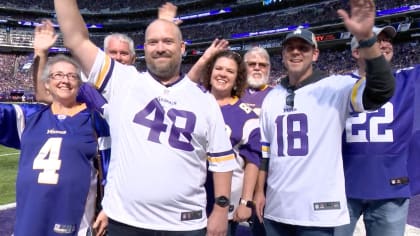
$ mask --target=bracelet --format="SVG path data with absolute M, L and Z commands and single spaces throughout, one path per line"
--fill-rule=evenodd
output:
M 366 40 L 360 40 L 359 43 L 359 48 L 369 48 L 373 46 L 377 41 L 377 37 L 375 33 L 374 36 Z
M 243 205 L 249 208 L 253 208 L 254 206 L 254 202 L 252 201 L 248 201 L 244 199 L 240 198 L 239 204 L 242 205 Z

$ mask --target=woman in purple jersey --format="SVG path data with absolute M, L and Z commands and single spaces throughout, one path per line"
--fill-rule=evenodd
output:
M 93 161 L 99 147 L 101 154 L 109 153 L 105 145 L 98 147 L 99 143 L 109 143 L 109 132 L 105 120 L 96 112 L 86 108 L 86 104 L 77 102 L 76 97 L 81 84 L 79 65 L 72 59 L 62 55 L 50 58 L 43 73 L 42 79 L 53 100 L 51 105 L 33 104 L 0 104 L 0 144 L 21 149 L 16 186 L 16 219 L 14 236 L 39 235 L 51 236 L 56 235 L 86 235 L 86 231 L 94 222 L 96 187 L 96 170 L 93 165 Z M 103 235 L 107 220 L 104 214 L 100 213 L 94 225 L 97 230 L 97 235 Z
M 216 54 L 211 60 L 203 81 L 204 86 L 212 92 L 221 108 L 231 143 L 236 154 L 236 159 L 239 167 L 233 172 L 231 192 L 231 197 L 229 207 L 229 224 L 228 235 L 235 235 L 236 230 L 239 222 L 243 222 L 249 219 L 251 215 L 253 204 L 252 199 L 258 171 L 260 154 L 258 118 L 251 108 L 239 99 L 243 94 L 246 87 L 246 67 L 239 54 L 231 51 L 223 51 Z M 213 198 L 212 185 L 212 180 L 208 179 L 207 185 L 208 203 L 208 211 L 211 211 L 212 202 L 218 200 Z

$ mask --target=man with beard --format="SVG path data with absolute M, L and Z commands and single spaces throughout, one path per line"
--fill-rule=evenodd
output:
M 113 150 L 111 154 L 114 160 L 110 163 L 104 199 L 102 203 L 104 211 L 109 218 L 108 236 L 125 235 L 225 235 L 227 230 L 227 220 L 232 172 L 236 165 L 232 147 L 228 138 L 220 109 L 213 96 L 180 73 L 182 54 L 186 51 L 180 30 L 173 22 L 160 19 L 154 21 L 146 28 L 145 35 L 144 48 L 147 71 L 140 73 L 133 67 L 117 63 L 98 48 L 89 39 L 88 32 L 75 0 L 55 0 L 54 4 L 58 21 L 66 46 L 80 63 L 85 74 L 89 75 L 88 81 L 103 89 L 105 98 L 110 102 L 107 108 Z M 206 197 L 204 186 L 207 161 L 209 170 L 213 172 L 215 195 L 215 202 L 212 214 L 207 218 L 205 213 Z
M 259 116 L 262 103 L 263 100 L 267 94 L 271 89 L 269 85 L 270 67 L 270 57 L 268 53 L 265 48 L 259 47 L 254 47 L 247 51 L 244 56 L 244 60 L 246 65 L 247 71 L 247 82 L 249 87 L 245 91 L 245 93 L 241 99 L 243 103 L 245 103 L 252 108 L 255 113 Z

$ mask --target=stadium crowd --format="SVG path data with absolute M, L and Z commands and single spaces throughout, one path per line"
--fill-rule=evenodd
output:
M 163 4 L 166 0 L 149 0 L 145 1 L 125 0 L 118 1 L 108 0 L 94 0 L 92 1 L 84 1 L 80 2 L 80 8 L 92 12 L 102 11 L 119 12 L 123 12 L 129 10 L 149 10 L 152 8 L 156 8 Z M 44 0 L 40 1 L 28 0 L 24 0 L 20 1 L 5 2 L 5 8 L 14 8 L 52 10 L 53 6 L 51 1 Z M 417 3 L 415 0 L 399 0 L 397 1 L 389 0 L 378 1 L 377 9 L 380 10 L 404 6 Z M 197 7 L 202 6 L 199 0 L 173 0 L 172 2 L 177 5 L 191 4 L 188 6 L 196 6 L 197 8 L 190 9 L 189 11 L 193 11 L 202 10 Z M 230 6 L 235 5 L 235 1 L 208 1 L 205 3 L 207 10 L 209 6 Z M 296 1 L 294 0 L 283 0 L 278 3 L 287 6 L 293 6 Z M 338 2 L 336 1 L 326 0 L 328 1 L 306 1 L 307 5 L 314 2 Z M 259 3 L 263 2 L 258 0 L 256 1 L 247 1 L 253 3 Z M 305 1 L 299 1 L 298 4 L 302 5 Z
M 24 68 L 24 65 L 28 66 L 32 58 L 32 54 L 28 54 L 0 53 L 0 93 L 8 92 L 18 89 L 28 91 L 33 91 L 33 85 L 31 81 L 32 68 Z M 355 63 L 351 57 L 349 47 L 345 50 L 340 50 L 328 49 L 321 53 L 316 66 L 322 70 L 327 71 L 331 74 L 341 74 L 351 72 L 355 67 Z M 408 65 L 419 64 L 420 62 L 420 42 L 414 41 L 395 45 L 395 56 L 392 63 L 395 68 L 402 68 Z M 285 71 L 283 68 L 281 63 L 282 59 L 280 54 L 272 54 L 271 59 L 272 71 L 270 77 L 272 83 L 277 83 L 279 79 L 285 76 Z M 146 68 L 143 60 L 136 61 L 136 67 L 143 72 Z M 182 70 L 185 74 L 192 67 L 193 63 L 188 64 L 183 64 Z
M 191 24 L 187 21 L 180 25 L 184 38 L 189 41 L 210 42 L 216 37 L 229 39 L 235 34 L 247 32 L 254 32 L 283 27 L 308 23 L 313 25 L 330 23 L 337 20 L 336 9 L 343 7 L 343 1 L 332 0 L 328 1 L 308 2 L 306 5 L 277 10 L 270 10 L 250 16 L 244 16 L 232 10 L 232 16 L 227 19 L 219 18 L 202 23 Z M 31 74 L 30 69 L 22 67 L 30 61 L 31 55 L 16 55 L 12 53 L 5 53 L 0 55 L 0 65 L 14 65 L 13 67 L 3 66 L 0 72 L 1 92 L 6 92 L 16 89 L 22 89 L 29 92 L 34 89 L 29 79 Z M 331 73 L 342 73 L 352 70 L 353 62 L 350 55 L 349 50 L 335 50 L 331 49 L 322 53 L 317 64 L 318 67 Z M 32 28 L 22 27 L 11 27 L 7 29 L 0 29 L 0 45 L 8 45 L 19 48 L 31 48 L 33 39 Z M 418 54 L 418 42 L 411 42 L 402 44 L 397 44 L 396 51 L 397 58 L 394 59 L 395 67 L 400 68 L 413 62 L 419 63 Z M 116 9 L 121 9 L 125 6 L 131 5 L 134 9 L 136 5 L 128 1 L 90 1 L 88 6 L 81 1 L 81 9 L 90 9 L 95 12 L 103 8 Z M 271 80 L 276 81 L 285 75 L 281 63 L 281 55 L 274 54 L 271 59 L 272 67 Z M 415 4 L 416 0 L 385 0 L 377 3 L 377 9 L 388 9 Z M 43 9 L 52 9 L 52 1 L 39 1 L 35 3 L 31 0 L 9 3 L 9 7 L 24 8 L 31 6 L 38 6 Z M 135 45 L 143 45 L 144 31 L 127 32 L 127 35 L 134 39 Z M 106 33 L 100 32 L 93 32 L 91 37 L 92 41 L 101 46 Z M 143 1 L 139 9 L 153 8 L 159 6 L 162 1 Z M 140 70 L 145 70 L 144 60 L 139 60 L 135 63 Z M 194 62 L 183 64 L 182 72 L 187 72 Z M 175 0 L 174 4 L 181 4 L 194 2 L 194 0 Z M 232 5 L 232 3 L 221 3 L 218 1 L 206 7 L 217 5 L 224 6 Z M 58 37 L 57 46 L 62 46 L 62 38 Z M 199 11 L 205 9 L 194 9 L 192 11 Z M 181 10 L 179 14 L 186 14 Z
M 198 23 L 189 20 L 185 20 L 181 27 L 185 39 L 192 42 L 212 41 L 216 37 L 229 39 L 234 35 L 249 32 L 255 32 L 285 27 L 293 25 L 300 25 L 304 24 L 319 25 L 340 22 L 336 13 L 337 9 L 346 7 L 344 1 L 334 0 L 327 1 L 309 2 L 302 6 L 291 6 L 287 8 L 276 9 L 275 7 L 265 9 L 259 13 L 245 14 L 240 10 L 235 10 L 233 3 L 212 3 L 204 7 L 199 5 L 186 9 L 179 10 L 179 16 L 200 12 L 232 6 L 232 12 L 218 16 L 210 17 Z M 101 23 L 107 21 L 138 23 L 144 25 L 152 19 L 154 15 L 132 14 L 114 14 L 107 19 L 91 17 L 87 23 Z M 24 28 L 11 28 L 11 35 L 9 40 L 3 35 L 7 32 L 0 29 L 0 45 L 3 41 L 10 40 L 10 44 L 28 46 L 32 40 L 31 34 L 32 29 Z M 126 2 L 122 1 L 97 1 L 81 2 L 81 9 L 91 8 L 97 11 L 104 8 L 111 9 L 120 9 L 122 13 L 127 11 L 127 6 L 137 6 L 128 0 Z M 377 9 L 388 9 L 417 4 L 416 0 L 399 0 L 395 1 L 387 0 L 378 2 Z M 39 5 L 44 9 L 52 9 L 52 3 L 48 1 L 40 1 L 35 3 L 31 0 L 25 0 L 27 1 L 15 2 L 16 7 L 25 8 Z M 134 41 L 136 45 L 143 45 L 144 31 L 126 32 Z M 151 8 L 155 8 L 160 5 L 162 1 L 145 1 L 139 8 L 146 9 L 150 6 Z M 94 33 L 92 38 L 95 43 L 102 42 L 105 33 Z M 40 21 L 38 19 L 29 19 L 28 16 L 22 16 L 24 20 Z M 183 2 L 193 2 L 192 0 L 180 1 L 172 1 L 176 4 Z
M 250 212 L 238 222 L 248 220 L 251 213 L 250 207 L 255 209 L 260 222 L 264 219 L 267 235 L 274 235 L 274 232 L 280 230 L 289 231 L 291 226 L 295 230 L 301 230 L 309 232 L 323 232 L 327 235 L 333 235 L 334 227 L 346 224 L 347 207 L 343 189 L 344 180 L 341 167 L 341 146 L 336 145 L 335 155 L 325 155 L 318 151 L 308 154 L 308 145 L 304 142 L 321 143 L 316 149 L 325 150 L 334 142 L 341 142 L 341 132 L 346 122 L 343 116 L 347 116 L 349 100 L 333 99 L 339 94 L 356 100 L 350 105 L 354 105 L 354 112 L 363 112 L 369 110 L 374 110 L 387 103 L 394 90 L 394 79 L 391 73 L 391 68 L 386 61 L 383 45 L 394 44 L 394 48 L 390 49 L 396 52 L 392 62 L 392 71 L 401 68 L 420 63 L 419 40 L 403 41 L 395 40 L 394 42 L 380 37 L 379 33 L 372 31 L 372 26 L 375 22 L 374 0 L 357 1 L 353 0 L 351 6 L 352 13 L 351 17 L 342 10 L 338 12 L 346 27 L 359 45 L 356 49 L 361 51 L 362 58 L 357 61 L 363 60 L 366 64 L 366 83 L 364 79 L 356 83 L 354 79 L 349 73 L 361 64 L 356 64 L 357 57 L 350 51 L 350 44 L 346 46 L 342 44 L 336 47 L 331 44 L 322 48 L 316 43 L 317 38 L 314 33 L 307 30 L 298 28 L 292 32 L 288 33 L 286 37 L 282 36 L 270 39 L 275 46 L 271 46 L 260 41 L 255 43 L 267 48 L 271 57 L 261 61 L 255 57 L 247 57 L 248 53 L 243 56 L 243 60 L 236 51 L 242 54 L 253 44 L 245 40 L 240 47 L 235 46 L 235 41 L 232 41 L 231 50 L 217 55 L 212 63 L 201 63 L 208 68 L 207 89 L 212 92 L 221 108 L 226 105 L 231 105 L 233 101 L 238 99 L 239 95 L 235 96 L 234 91 L 244 89 L 252 89 L 252 92 L 261 92 L 263 88 L 269 88 L 266 78 L 263 85 L 255 88 L 251 86 L 247 88 L 244 83 L 242 89 L 239 83 L 245 80 L 245 68 L 250 76 L 250 69 L 258 71 L 271 71 L 270 80 L 271 85 L 280 84 L 265 99 L 264 105 L 261 114 L 260 125 L 262 138 L 256 138 L 259 147 L 259 140 L 262 140 L 262 150 L 263 163 L 259 168 L 259 176 L 252 180 L 254 186 L 256 181 L 256 190 L 248 188 L 252 184 L 244 184 L 244 190 L 238 199 L 231 196 L 235 203 L 244 206 Z M 88 82 L 99 85 L 105 98 L 110 102 L 100 108 L 106 108 L 105 114 L 113 131 L 113 150 L 119 150 L 130 142 L 137 145 L 130 145 L 128 155 L 123 154 L 115 158 L 116 162 L 110 165 L 115 177 L 107 179 L 107 185 L 106 196 L 102 203 L 106 213 L 109 217 L 104 226 L 108 224 L 107 232 L 111 235 L 122 235 L 126 232 L 137 232 L 139 236 L 145 233 L 153 233 L 173 230 L 174 222 L 179 218 L 176 211 L 169 217 L 170 221 L 159 219 L 155 219 L 152 226 L 142 226 L 143 223 L 148 222 L 151 216 L 155 214 L 161 216 L 170 212 L 161 207 L 143 212 L 126 212 L 119 207 L 120 203 L 135 206 L 146 206 L 150 203 L 158 203 L 169 202 L 164 198 L 174 194 L 169 194 L 158 201 L 154 200 L 150 201 L 151 197 L 128 191 L 133 189 L 134 184 L 141 189 L 149 188 L 149 181 L 142 181 L 136 183 L 124 180 L 128 173 L 141 173 L 142 180 L 148 169 L 137 169 L 132 167 L 148 168 L 152 165 L 158 164 L 166 169 L 165 173 L 171 173 L 172 177 L 184 163 L 182 159 L 174 165 L 170 165 L 166 168 L 166 163 L 158 163 L 164 158 L 178 155 L 183 152 L 191 154 L 194 160 L 199 159 L 200 163 L 195 163 L 203 166 L 217 159 L 206 159 L 210 149 L 202 153 L 192 153 L 190 149 L 195 150 L 206 144 L 210 147 L 216 147 L 214 157 L 219 156 L 223 153 L 230 156 L 225 157 L 224 167 L 217 163 L 212 166 L 215 190 L 211 195 L 215 195 L 215 207 L 208 217 L 207 228 L 202 220 L 197 226 L 201 229 L 196 229 L 184 222 L 182 226 L 183 232 L 191 232 L 201 235 L 207 231 L 209 235 L 225 235 L 226 218 L 217 216 L 224 216 L 230 207 L 229 197 L 230 182 L 235 159 L 229 149 L 235 145 L 226 145 L 227 141 L 222 123 L 221 115 L 218 110 L 213 101 L 196 95 L 193 89 L 202 94 L 195 84 L 188 80 L 189 77 L 194 82 L 198 82 L 189 73 L 185 80 L 179 79 L 183 72 L 194 71 L 194 67 L 207 57 L 209 48 L 205 52 L 189 53 L 184 53 L 184 43 L 181 43 L 180 31 L 176 25 L 165 19 L 159 19 L 152 22 L 147 28 L 145 33 L 135 33 L 135 40 L 141 44 L 141 38 L 145 37 L 144 50 L 138 54 L 135 68 L 117 63 L 109 58 L 115 59 L 106 51 L 107 45 L 101 52 L 103 32 L 90 36 L 80 13 L 76 11 L 77 5 L 77 0 L 55 0 L 54 2 L 61 33 L 66 40 L 66 46 L 83 67 L 83 74 L 77 64 L 72 64 L 75 69 L 68 73 L 65 67 L 60 68 L 56 71 L 47 69 L 42 77 L 49 83 L 46 89 L 51 89 L 51 84 L 61 85 L 68 83 L 70 87 L 66 88 L 72 91 L 71 101 L 62 99 L 54 100 L 50 108 L 52 114 L 62 117 L 62 113 L 54 113 L 53 109 L 69 104 L 78 104 L 76 97 L 80 84 L 80 75 L 88 75 Z M 267 178 L 267 185 L 264 184 L 268 170 L 272 171 L 276 168 L 281 169 L 282 165 L 277 159 L 271 158 L 270 170 L 268 167 L 268 159 L 270 155 L 277 157 L 307 156 L 319 158 L 332 157 L 340 162 L 332 162 L 328 169 L 337 169 L 335 177 L 323 179 L 337 181 L 338 185 L 334 189 L 325 184 L 325 190 L 338 195 L 338 206 L 330 204 L 334 202 L 316 202 L 313 210 L 308 210 L 300 215 L 297 223 L 283 222 L 283 220 L 271 219 L 271 217 L 277 218 L 283 214 L 294 217 L 294 213 L 281 206 L 279 199 L 275 194 L 281 193 L 277 188 L 284 190 L 283 186 L 278 186 L 275 181 L 278 177 L 283 179 L 282 183 L 290 181 L 291 177 L 282 177 L 279 171 Z M 338 21 L 336 9 L 342 7 L 342 1 L 331 0 L 327 2 L 316 3 L 311 7 L 297 7 L 292 9 L 269 12 L 258 15 L 210 22 L 195 25 L 183 24 L 180 29 L 185 32 L 186 38 L 190 36 L 194 38 L 209 41 L 216 37 L 231 38 L 233 34 L 241 30 L 248 31 L 256 31 L 265 30 L 267 25 L 274 27 L 284 27 L 294 22 L 298 24 L 308 23 L 315 24 L 329 24 Z M 27 93 L 32 93 L 34 89 L 33 72 L 40 60 L 36 48 L 37 43 L 35 43 L 35 57 L 32 53 L 24 52 L 20 49 L 15 52 L 0 52 L 0 94 L 18 90 Z M 305 135 L 297 138 L 301 144 L 298 148 L 287 146 L 287 154 L 282 153 L 284 141 L 279 138 L 283 132 L 283 121 L 277 122 L 286 117 L 286 122 L 293 121 L 296 117 L 301 127 L 308 127 L 308 118 L 311 123 L 326 117 L 330 127 L 318 127 Z M 173 123 L 168 142 L 164 143 L 158 138 L 150 136 L 145 139 L 136 133 L 143 134 L 143 130 L 152 133 L 155 129 L 146 115 L 150 114 L 150 109 L 157 109 L 154 114 L 158 117 L 167 115 L 160 102 L 168 103 L 172 106 L 168 113 L 169 117 Z M 29 30 L 19 29 L 7 30 L 0 34 L 0 46 L 8 45 L 30 49 L 33 37 Z M 219 138 L 217 141 L 214 137 L 204 137 L 199 139 L 202 143 L 196 146 L 192 146 L 188 134 L 201 135 L 200 131 L 196 134 L 191 131 L 190 127 L 195 126 L 195 120 L 207 120 L 212 122 L 201 126 L 209 130 Z M 147 150 L 152 141 L 155 148 L 150 148 L 157 150 L 164 146 L 171 147 L 167 153 L 163 152 L 159 154 L 144 152 L 141 156 L 159 156 L 145 165 L 133 165 L 133 160 L 141 164 L 140 160 L 132 159 L 134 153 Z M 340 217 L 331 214 L 319 221 L 309 221 L 316 225 L 308 228 L 305 221 L 306 215 L 316 215 L 311 211 L 325 210 L 340 209 Z M 156 61 L 161 61 L 160 56 L 164 57 L 163 50 L 169 51 L 166 57 L 172 59 L 174 67 L 169 70 L 160 70 Z M 328 97 L 322 92 L 315 93 L 318 97 L 310 101 L 315 103 L 320 109 L 325 109 L 325 113 L 313 108 L 314 104 L 307 103 L 313 97 L 314 93 L 295 91 L 307 85 L 314 91 L 329 91 Z M 323 181 L 315 181 L 312 174 L 301 175 L 298 171 L 293 170 L 285 176 L 298 176 L 300 184 L 312 181 L 323 184 Z M 172 103 L 165 99 L 169 93 L 169 99 L 183 99 L 194 105 L 191 112 L 179 115 L 175 113 L 192 107 L 184 107 L 183 103 Z M 201 112 L 201 107 L 197 106 L 189 96 L 194 97 L 210 105 L 209 113 Z M 181 221 L 201 219 L 203 215 L 192 212 L 186 212 L 189 214 L 181 213 Z M 184 198 L 199 199 L 204 191 L 191 191 L 198 192 L 197 196 L 187 195 L 178 189 L 173 189 L 174 193 L 182 193 L 181 199 L 185 202 Z M 130 77 L 140 77 L 140 80 L 126 80 L 132 84 L 122 86 L 118 83 L 112 83 L 117 79 L 125 79 Z M 172 138 L 173 132 L 182 130 L 182 135 L 186 136 L 187 142 Z M 312 197 L 317 195 L 321 196 L 326 191 L 320 191 L 315 188 L 311 191 L 302 186 L 298 189 L 314 193 Z M 175 125 L 177 116 L 186 119 L 186 127 L 182 128 Z M 145 103 L 147 108 L 136 114 L 133 120 L 126 119 L 130 114 L 135 113 L 138 105 L 144 107 Z M 160 189 L 169 190 L 164 186 L 168 183 L 164 183 L 159 187 L 155 181 L 157 188 L 149 196 L 160 194 Z M 288 196 L 292 204 L 300 205 L 302 199 L 297 200 L 293 196 L 304 196 L 300 194 Z M 196 172 L 186 171 L 189 175 L 200 176 L 207 175 L 201 170 Z M 158 103 L 152 102 L 151 98 L 163 92 L 165 97 L 159 97 Z M 125 159 L 130 160 L 121 164 L 127 171 L 122 171 L 123 168 L 116 168 L 117 162 Z M 130 9 L 118 1 L 116 6 L 109 3 L 111 7 Z M 238 113 L 233 112 L 228 116 L 234 119 L 232 124 L 236 124 Z M 277 153 L 269 151 L 270 144 L 277 144 Z M 395 6 L 393 1 L 384 1 L 387 9 Z M 44 58 L 48 56 L 48 50 L 53 43 L 43 50 Z M 284 106 L 282 111 L 276 107 L 279 99 Z M 238 106 L 247 113 L 251 111 L 248 106 Z M 327 135 L 319 135 L 321 130 L 333 131 Z M 330 101 L 334 100 L 331 106 L 325 106 L 323 101 Z M 295 131 L 293 127 L 285 126 L 284 131 Z M 304 161 L 304 167 L 313 166 L 312 162 Z M 204 201 L 196 202 L 190 201 L 197 205 L 206 206 Z M 119 194 L 125 191 L 136 197 L 126 198 L 127 194 Z M 290 141 L 286 136 L 287 143 L 294 145 L 296 137 Z M 409 0 L 398 1 L 398 4 L 410 4 Z M 177 91 L 178 86 L 192 93 Z M 291 114 L 297 109 L 302 109 L 303 113 Z M 135 5 L 134 1 L 128 0 L 125 4 Z M 297 64 L 304 64 L 304 68 L 295 68 Z M 138 100 L 137 93 L 146 94 Z M 65 117 L 72 114 L 63 109 Z M 258 120 L 259 113 L 255 113 L 253 119 Z M 166 133 L 166 125 L 164 130 L 159 130 L 159 134 Z M 116 137 L 121 137 L 119 131 L 124 134 L 122 139 L 114 139 Z M 49 29 L 54 29 L 53 24 L 49 21 Z M 264 186 L 268 187 L 267 195 L 264 194 Z M 127 216 L 135 221 L 130 222 L 125 220 Z M 195 2 L 191 1 L 174 1 L 177 5 L 181 2 Z M 206 78 L 201 78 L 201 82 L 206 85 Z M 123 130 L 133 131 L 129 136 Z M 16 227 L 17 230 L 28 230 L 23 227 Z M 326 72 L 325 74 L 315 70 L 318 68 Z M 87 129 L 91 131 L 92 125 L 88 123 Z M 42 8 L 45 2 L 41 2 L 37 5 Z M 386 88 L 382 87 L 381 82 L 386 82 Z M 324 226 L 324 222 L 329 224 L 333 221 L 333 225 Z M 155 87 L 145 87 L 145 85 L 153 85 L 157 83 Z M 169 204 L 155 204 L 159 206 L 169 206 Z M 27 219 L 35 225 L 32 217 Z M 261 213 L 265 204 L 266 213 Z M 58 38 L 53 32 L 49 36 Z M 59 97 L 60 91 L 52 97 Z M 118 117 L 125 117 L 116 123 Z M 289 159 L 288 163 L 292 165 L 294 161 Z M 137 200 L 138 196 L 142 196 L 140 201 L 132 201 Z M 199 55 L 203 55 L 195 65 Z M 156 119 L 151 121 L 156 123 L 161 121 Z M 215 130 L 208 129 L 207 124 L 211 128 L 216 127 Z M 193 180 L 188 175 L 184 179 Z M 344 202 L 344 208 L 340 207 L 341 202 Z M 148 2 L 141 7 L 147 8 Z M 90 42 L 89 37 L 92 37 L 94 43 Z M 190 87 L 181 87 L 182 83 Z M 330 128 L 337 127 L 342 128 L 335 130 Z M 286 171 L 294 168 L 282 168 Z M 102 235 L 102 226 L 98 235 Z M 138 138 L 131 142 L 133 136 Z M 337 111 L 345 115 L 337 115 Z M 240 215 L 235 213 L 234 219 Z M 86 228 L 87 232 L 90 233 L 90 228 Z M 232 87 L 226 88 L 226 83 Z M 120 106 L 124 101 L 126 106 Z M 274 136 L 272 130 L 277 130 Z M 234 229 L 230 235 L 235 235 Z M 247 83 L 251 84 L 248 76 Z M 94 5 L 100 1 L 93 1 Z M 170 235 L 184 235 L 182 234 L 168 234 Z M 25 4 L 30 1 L 21 1 Z M 332 80 L 332 83 L 323 82 Z M 171 149 L 180 149 L 175 152 Z M 190 205 L 184 208 L 189 210 Z M 354 43 L 352 43 L 352 51 L 354 48 Z M 57 85 L 58 91 L 62 89 Z M 165 228 L 161 229 L 163 222 Z M 23 205 L 18 203 L 18 208 Z M 201 67 L 199 71 L 205 71 Z M 67 104 L 61 104 L 63 100 Z M 234 224 L 228 227 L 236 227 Z M 131 40 L 131 51 L 133 52 Z M 110 61 L 112 66 L 108 67 Z M 182 229 L 177 227 L 176 231 Z M 96 58 L 91 56 L 96 54 Z M 279 212 L 277 208 L 282 208 Z M 129 184 L 120 184 L 129 182 Z M 289 209 L 298 209 L 294 207 Z M 343 79 L 339 81 L 335 79 Z M 186 181 L 178 181 L 182 183 Z M 337 218 L 334 222 L 333 218 Z M 254 235 L 262 235 L 258 233 Z

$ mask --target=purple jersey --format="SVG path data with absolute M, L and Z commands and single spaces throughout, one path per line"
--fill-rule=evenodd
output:
M 272 87 L 270 87 L 266 85 L 261 89 L 246 88 L 244 95 L 240 98 L 242 102 L 247 104 L 259 117 L 260 114 L 261 106 L 264 99 L 268 92 L 272 90 Z
M 54 115 L 51 111 L 50 107 L 38 104 L 26 104 L 22 105 L 0 104 L 0 143 L 7 146 L 19 148 L 21 150 L 16 185 L 16 198 L 17 206 L 16 211 L 15 236 L 38 235 L 76 235 L 82 221 L 82 217 L 85 213 L 87 197 L 96 172 L 93 167 L 92 160 L 96 155 L 98 146 L 102 154 L 109 153 L 109 132 L 106 122 L 98 113 L 85 109 L 72 117 L 61 115 Z M 101 127 L 98 131 L 95 127 Z M 7 130 L 2 128 L 8 126 Z M 93 204 L 89 209 L 94 208 Z
M 410 144 L 408 162 L 408 172 L 410 188 L 412 196 L 420 194 L 420 140 L 420 130 L 417 130 L 413 136 L 413 137 Z
M 77 97 L 77 100 L 86 104 L 89 108 L 100 111 L 102 113 L 104 113 L 104 107 L 107 103 L 106 99 L 105 99 L 99 91 L 92 85 L 88 83 L 83 83 L 79 89 L 79 93 Z
M 343 139 L 343 155 L 346 184 L 346 193 L 348 198 L 369 199 L 373 200 L 378 199 L 405 197 L 411 197 L 407 168 L 408 150 L 408 145 L 413 133 L 413 124 L 416 114 L 414 110 L 415 104 L 415 95 L 420 92 L 415 88 L 420 81 L 420 66 L 417 66 L 397 71 L 394 75 L 396 79 L 396 86 L 394 95 L 390 101 L 377 110 L 372 112 L 351 114 L 351 117 L 347 119 L 345 131 Z
M 235 102 L 221 107 L 222 112 L 228 134 L 234 151 L 236 155 L 237 168 L 233 172 L 231 188 L 231 206 L 229 210 L 229 219 L 233 218 L 232 214 L 238 205 L 242 192 L 245 163 L 246 162 L 252 163 L 259 167 L 261 154 L 260 138 L 259 121 L 258 117 L 248 105 L 240 100 L 235 100 Z M 212 175 L 208 173 L 206 185 L 207 195 L 207 212 L 210 213 L 213 207 L 214 201 L 214 196 Z

